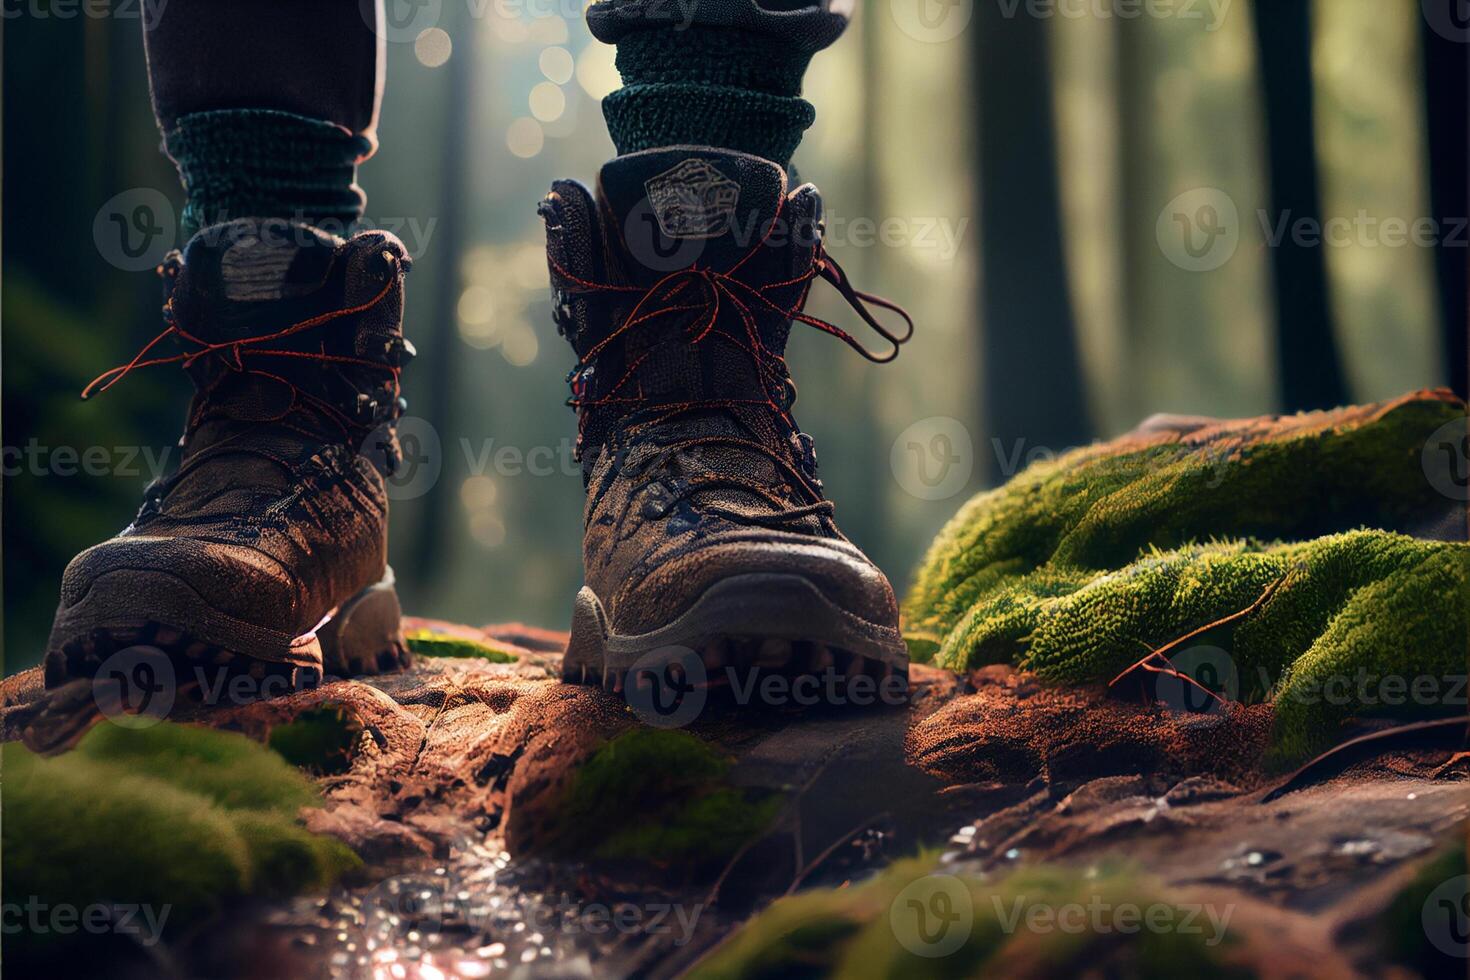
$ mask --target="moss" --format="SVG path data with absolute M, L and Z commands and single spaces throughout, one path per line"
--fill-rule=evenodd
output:
M 182 790 L 187 790 L 227 810 L 265 810 L 293 815 L 302 807 L 321 804 L 316 788 L 283 758 L 244 736 L 200 726 L 162 723 L 137 730 L 104 723 L 91 730 L 71 754 L 39 763 L 42 769 L 84 759 L 107 765 L 112 771 L 132 773 L 162 780 Z
M 206 798 L 150 773 L 134 772 L 75 754 L 57 759 L 37 759 L 17 744 L 4 745 L 3 890 L 8 895 L 36 896 L 49 905 L 65 903 L 81 907 L 96 901 L 138 902 L 175 908 L 171 921 L 178 925 L 216 910 L 225 899 L 250 891 L 254 869 L 249 847 L 227 811 Z
M 1357 524 L 1393 527 L 1442 511 L 1447 503 L 1424 476 L 1419 454 L 1430 432 L 1465 414 L 1462 404 L 1426 394 L 1401 400 L 1380 411 L 1356 410 L 1332 417 L 1335 423 L 1250 426 L 1227 439 L 1192 444 L 1127 441 L 1082 449 L 1030 467 L 1005 486 L 967 502 L 931 547 L 904 607 L 911 652 L 959 671 L 993 662 L 1011 662 L 1065 684 L 1109 679 L 1158 646 L 1247 608 L 1252 611 L 1209 640 L 1229 649 L 1245 699 L 1276 699 L 1278 723 L 1273 759 L 1283 766 L 1335 741 L 1344 720 L 1363 715 L 1418 717 L 1457 710 L 1457 705 L 1380 690 L 1380 678 L 1411 684 L 1421 677 L 1447 695 L 1466 671 L 1470 616 L 1470 550 L 1462 544 L 1423 541 Z
M 935 860 L 923 857 L 895 864 L 863 884 L 833 889 L 817 889 L 778 900 L 747 924 L 693 975 L 710 980 L 818 976 L 864 980 L 868 978 L 917 977 L 1128 975 L 1142 977 L 1221 977 L 1243 974 L 1224 963 L 1231 942 L 1224 922 L 1171 905 L 1153 884 L 1127 867 L 1117 866 L 1094 872 L 1052 867 L 1027 868 L 993 883 L 966 876 L 934 875 Z M 938 918 L 929 920 L 930 937 L 939 943 L 954 929 L 957 945 L 948 951 L 916 941 L 915 906 L 950 919 L 942 930 Z M 1130 931 L 1131 914 L 1118 911 L 1124 906 L 1142 911 L 1156 906 L 1182 928 Z
M 73 752 L 54 758 L 38 758 L 16 743 L 3 746 L 3 888 L 7 896 L 30 896 L 49 906 L 140 903 L 168 911 L 165 939 L 201 922 L 231 901 L 247 895 L 281 896 L 324 886 L 361 862 L 338 841 L 311 834 L 296 822 L 299 808 L 321 802 L 310 782 L 275 753 L 245 737 L 200 727 L 164 723 L 145 729 L 125 729 L 105 723 L 92 730 Z M 7 938 L 6 956 L 56 955 L 57 936 L 23 930 Z M 87 937 L 70 935 L 68 944 Z
M 232 819 L 238 832 L 248 848 L 253 866 L 252 895 L 284 898 L 297 893 L 324 890 L 346 873 L 360 866 L 361 862 L 347 846 L 334 838 L 312 833 L 298 823 L 293 816 L 261 811 L 244 810 L 232 812 Z
M 625 732 L 598 748 L 578 769 L 555 809 L 555 823 L 548 831 L 547 848 L 563 854 L 611 859 L 630 859 L 665 864 L 684 863 L 699 868 L 726 858 L 769 825 L 781 804 L 779 795 L 753 794 L 727 784 L 730 761 L 688 732 L 640 728 Z
M 488 643 L 440 633 L 427 629 L 409 631 L 406 637 L 410 650 L 415 654 L 432 657 L 467 658 L 478 658 L 497 663 L 512 663 L 518 660 L 516 655 Z
M 980 494 L 964 505 L 931 545 L 904 604 L 906 628 L 914 633 L 944 636 L 974 603 L 994 588 L 1042 568 L 1109 570 L 1136 560 L 1150 548 L 1169 550 L 1212 539 L 1300 540 L 1357 526 L 1402 527 L 1446 504 L 1424 475 L 1419 454 L 1428 436 L 1440 426 L 1464 416 L 1464 405 L 1431 395 L 1404 399 L 1379 412 L 1359 412 L 1330 424 L 1262 431 L 1202 444 L 1122 441 L 1082 448 L 1030 466 L 1003 487 Z
M 272 728 L 267 739 L 268 746 L 293 765 L 321 775 L 341 773 L 350 766 L 352 755 L 363 729 L 360 723 L 340 706 L 328 706 L 304 712 L 288 723 Z

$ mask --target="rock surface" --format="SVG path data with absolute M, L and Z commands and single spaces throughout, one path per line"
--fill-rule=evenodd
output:
M 904 707 L 842 710 L 710 705 L 687 730 L 730 760 L 729 783 L 783 800 L 767 831 L 739 848 L 716 875 L 693 880 L 679 868 L 546 860 L 540 847 L 578 767 L 598 748 L 641 723 L 621 700 L 598 689 L 557 682 L 557 637 L 522 627 L 473 629 L 415 619 L 407 626 L 493 642 L 516 660 L 420 657 L 407 674 L 336 682 L 266 701 L 230 706 L 176 705 L 171 716 L 267 739 L 272 729 L 317 708 L 336 707 L 360 729 L 346 769 L 320 778 L 327 806 L 306 813 L 309 828 L 342 839 L 368 862 L 371 874 L 359 885 L 328 900 L 254 910 L 235 919 L 229 938 L 174 952 L 185 962 L 204 962 L 236 940 L 282 968 L 362 977 L 389 963 L 483 975 L 479 970 L 516 966 L 548 975 L 673 975 L 698 963 L 754 911 L 784 892 L 852 881 L 923 847 L 946 847 L 954 867 L 991 874 L 1040 863 L 1082 864 L 1121 854 L 1182 894 L 1207 893 L 1239 904 L 1243 948 L 1308 964 L 1320 957 L 1347 970 L 1376 970 L 1376 951 L 1343 943 L 1340 931 L 1382 909 L 1403 881 L 1470 817 L 1470 781 L 1454 740 L 1398 746 L 1263 804 L 1272 782 L 1259 765 L 1271 724 L 1270 708 L 1233 706 L 1194 716 L 1121 699 L 1104 687 L 1056 689 L 1010 668 L 986 667 L 965 676 L 915 665 L 911 703 Z M 687 931 L 586 929 L 585 910 L 623 902 L 693 911 Z M 30 671 L 0 683 L 0 724 L 13 739 L 13 719 L 40 690 Z M 1260 930 L 1280 927 L 1280 944 L 1262 939 Z

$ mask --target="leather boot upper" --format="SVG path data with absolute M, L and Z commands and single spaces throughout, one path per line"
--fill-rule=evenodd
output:
M 385 570 L 387 502 L 383 478 L 399 461 L 394 424 L 403 410 L 398 373 L 413 351 L 402 336 L 403 277 L 410 262 L 402 245 L 391 233 L 365 232 L 345 241 L 305 225 L 247 219 L 205 229 L 164 263 L 166 331 L 131 364 L 103 375 L 104 388 L 138 367 L 174 363 L 183 365 L 194 383 L 177 469 L 149 486 L 137 516 L 121 534 L 78 555 L 66 570 L 60 599 L 63 610 L 86 595 L 100 576 L 124 570 L 158 571 L 181 579 L 215 611 L 252 625 L 289 634 L 309 632 L 341 601 L 381 578 Z
M 822 199 L 810 183 L 788 192 L 784 170 L 755 156 L 697 147 L 674 147 L 619 157 L 603 169 L 596 196 L 574 181 L 558 181 L 542 205 L 558 329 L 569 339 L 579 361 L 569 377 L 587 491 L 583 564 L 588 585 L 599 595 L 619 631 L 640 631 L 658 625 L 715 581 L 745 571 L 798 570 L 816 579 L 849 607 L 859 606 L 881 621 L 896 620 L 891 589 L 883 576 L 840 533 L 818 477 L 815 449 L 791 415 L 797 392 L 783 356 L 794 319 L 858 345 L 840 329 L 800 312 L 808 291 L 818 276 L 834 283 L 870 318 L 856 293 L 822 249 Z

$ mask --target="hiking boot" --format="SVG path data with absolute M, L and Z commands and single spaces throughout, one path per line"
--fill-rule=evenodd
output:
M 793 320 L 818 327 L 875 361 L 890 361 L 913 328 L 905 313 L 887 302 L 856 291 L 822 247 L 821 198 L 810 183 L 788 193 L 786 172 L 770 161 L 738 152 L 691 146 L 656 149 L 620 157 L 603 167 L 597 197 L 576 181 L 558 181 L 539 209 L 546 224 L 556 323 L 579 357 L 569 379 L 579 419 L 578 450 L 587 491 L 583 553 L 585 584 L 576 600 L 570 643 L 563 662 L 563 679 L 622 691 L 630 671 L 678 660 L 709 687 L 759 668 L 791 675 L 828 673 L 907 679 L 907 659 L 893 590 L 884 576 L 839 530 L 817 474 L 815 450 L 790 413 L 797 394 L 782 356 Z M 800 312 L 809 287 L 819 277 L 831 282 L 892 348 L 873 354 L 836 326 Z M 863 301 L 895 311 L 908 326 L 902 335 L 888 332 Z
M 166 329 L 128 364 L 96 379 L 83 397 L 111 386 L 137 367 L 181 363 L 195 384 L 177 470 L 148 486 L 138 516 L 120 534 L 77 555 L 66 569 L 44 664 L 47 687 L 93 676 L 109 655 L 130 647 L 158 648 L 175 661 L 245 670 L 256 677 L 300 671 L 340 676 L 395 670 L 408 663 L 391 573 L 386 564 L 387 475 L 400 461 L 394 426 L 405 405 L 399 395 L 399 371 L 414 352 L 401 333 L 403 278 L 410 262 L 401 243 L 389 233 L 366 231 L 347 241 L 298 223 L 246 219 L 206 228 L 164 262 Z M 177 341 L 176 354 L 158 346 L 168 337 Z

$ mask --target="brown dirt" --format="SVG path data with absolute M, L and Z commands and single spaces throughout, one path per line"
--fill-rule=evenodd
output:
M 958 696 L 911 729 L 908 738 L 908 753 L 915 766 L 951 783 L 1024 783 L 1038 776 L 1049 782 L 1077 781 L 1124 774 L 1154 774 L 1179 778 L 1204 775 L 1218 776 L 1245 788 L 1261 779 L 1259 764 L 1273 723 L 1270 706 L 1229 703 L 1208 714 L 1175 713 L 1160 704 L 1146 705 L 1116 700 L 1102 686 L 1051 688 L 1009 667 L 996 665 L 975 670 L 968 679 L 975 693 Z
M 1141 865 L 1178 893 L 1238 904 L 1243 943 L 1236 955 L 1255 969 L 1319 967 L 1331 975 L 1380 971 L 1372 950 L 1343 937 L 1353 923 L 1371 920 L 1453 829 L 1470 821 L 1470 757 L 1449 747 L 1402 749 L 1368 758 L 1263 804 L 1269 782 L 1259 765 L 1271 724 L 1270 708 L 1231 706 L 1204 716 L 1171 715 L 1164 707 L 1122 701 L 1097 688 L 1052 689 L 1010 668 L 988 667 L 963 677 L 916 665 L 913 703 L 904 710 L 715 712 L 692 730 L 735 759 L 730 775 L 737 785 L 785 793 L 789 802 L 765 838 L 736 855 L 708 896 L 722 911 L 707 917 L 693 942 L 676 950 L 642 942 L 630 964 L 669 975 L 691 964 L 748 910 L 793 885 L 836 884 L 920 845 L 949 839 L 954 868 L 994 873 L 1022 863 L 1120 858 Z M 474 629 L 411 621 L 516 648 L 517 663 L 422 657 L 407 674 L 329 684 L 265 702 L 229 707 L 176 706 L 174 717 L 266 737 L 270 729 L 316 707 L 341 706 L 363 728 L 349 769 L 321 780 L 327 805 L 308 814 L 310 828 L 342 838 L 381 872 L 426 866 L 495 838 L 513 855 L 532 853 L 561 788 L 590 751 L 637 721 L 617 697 L 557 682 L 556 635 L 521 627 Z M 0 681 L 0 730 L 13 739 L 13 721 L 40 692 L 38 673 L 28 672 Z

